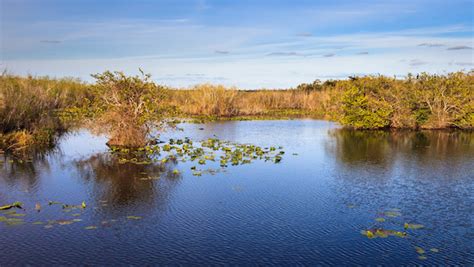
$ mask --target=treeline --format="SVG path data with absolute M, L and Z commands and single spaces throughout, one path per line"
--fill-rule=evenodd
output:
M 444 75 L 432 75 L 424 73 L 415 76 L 410 74 L 404 79 L 397 79 L 384 76 L 351 77 L 347 80 L 327 81 L 323 83 L 318 80 L 310 84 L 301 84 L 296 89 L 278 90 L 240 91 L 234 88 L 227 88 L 207 84 L 197 86 L 190 90 L 171 91 L 171 103 L 187 115 L 202 115 L 222 117 L 249 116 L 266 116 L 305 115 L 337 121 L 346 126 L 363 129 L 399 128 L 420 129 L 440 129 L 449 128 L 472 129 L 474 125 L 474 72 L 458 72 Z
M 384 76 L 350 77 L 346 80 L 315 81 L 309 84 L 302 84 L 293 89 L 245 91 L 218 85 L 204 84 L 183 90 L 179 90 L 156 85 L 146 75 L 130 77 L 120 73 L 107 72 L 94 76 L 97 81 L 91 85 L 75 79 L 52 79 L 45 77 L 20 77 L 6 74 L 0 75 L 0 148 L 7 149 L 26 147 L 31 143 L 52 144 L 59 133 L 67 130 L 73 121 L 87 113 L 93 117 L 95 113 L 101 113 L 100 120 L 94 121 L 103 127 L 110 125 L 115 129 L 121 129 L 123 125 L 136 125 L 133 121 L 140 121 L 139 128 L 149 130 L 147 121 L 175 117 L 193 117 L 217 119 L 243 118 L 285 118 L 297 116 L 312 117 L 337 121 L 346 126 L 361 129 L 402 128 L 417 129 L 440 129 L 449 128 L 474 129 L 474 71 L 450 73 L 446 75 L 432 75 L 424 73 L 417 75 L 408 75 L 404 80 Z M 117 133 L 118 139 L 129 139 L 129 135 L 121 136 Z

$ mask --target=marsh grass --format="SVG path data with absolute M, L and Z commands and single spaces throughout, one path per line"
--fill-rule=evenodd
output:
M 24 78 L 3 73 L 0 77 L 0 146 L 7 150 L 19 151 L 31 147 L 32 144 L 37 144 L 43 146 L 49 146 L 53 144 L 58 134 L 67 130 L 68 126 L 66 122 L 62 120 L 58 113 L 61 110 L 69 106 L 75 105 L 83 99 L 87 93 L 85 84 L 76 79 L 53 79 L 46 77 L 39 78 L 30 76 Z
M 215 116 L 220 117 L 231 117 L 239 114 L 239 110 L 237 106 L 237 102 L 238 90 L 235 88 L 227 88 L 221 85 L 202 84 L 196 86 L 190 90 L 178 90 L 170 92 L 172 96 L 171 100 L 171 104 L 176 106 L 178 109 L 186 114 L 193 115 Z

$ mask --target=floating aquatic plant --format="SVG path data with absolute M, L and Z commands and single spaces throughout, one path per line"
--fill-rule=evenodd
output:
M 379 237 L 381 238 L 385 238 L 389 236 L 394 236 L 403 238 L 407 236 L 407 233 L 405 232 L 400 231 L 390 230 L 379 228 L 376 229 L 362 230 L 361 233 L 362 234 L 366 236 L 370 239 Z
M 22 203 L 17 201 L 18 202 L 15 202 L 9 205 L 0 206 L 0 210 L 6 210 L 14 208 L 17 208 L 22 209 L 22 205 L 23 205 Z
M 249 144 L 241 144 L 220 140 L 216 138 L 209 138 L 200 142 L 195 145 L 193 141 L 187 137 L 183 139 L 169 139 L 168 143 L 147 146 L 141 149 L 133 150 L 126 148 L 111 148 L 112 153 L 119 155 L 121 163 L 144 164 L 150 164 L 157 162 L 165 163 L 173 159 L 183 161 L 197 161 L 199 165 L 204 165 L 209 161 L 215 161 L 218 156 L 221 167 L 227 167 L 228 164 L 236 165 L 252 163 L 251 160 L 260 159 L 267 161 L 271 160 L 278 164 L 281 161 L 284 154 L 282 147 L 276 148 L 277 147 L 264 148 Z M 160 160 L 156 158 L 162 156 Z
M 142 219 L 142 217 L 138 216 L 127 216 L 126 218 L 130 220 L 138 220 Z
M 415 249 L 418 254 L 424 254 L 425 252 L 426 251 L 422 248 L 417 246 L 415 246 Z
M 424 228 L 424 225 L 420 224 L 414 224 L 404 223 L 404 229 L 410 229 L 414 230 Z

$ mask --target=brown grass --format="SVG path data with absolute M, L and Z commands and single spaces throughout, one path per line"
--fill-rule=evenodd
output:
M 185 90 L 171 90 L 170 94 L 171 96 L 170 104 L 174 106 L 186 115 L 199 115 L 221 117 L 248 116 L 269 115 L 277 113 L 283 113 L 293 110 L 298 110 L 300 114 L 310 114 L 323 116 L 331 104 L 331 93 L 328 91 L 319 91 L 307 92 L 299 90 L 269 90 L 247 91 L 238 90 L 234 88 L 226 88 L 220 85 L 216 86 L 207 84 L 195 86 L 194 88 Z

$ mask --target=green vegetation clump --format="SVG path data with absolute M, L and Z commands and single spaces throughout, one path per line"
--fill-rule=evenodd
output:
M 98 132 L 108 134 L 110 138 L 108 144 L 111 146 L 120 146 L 133 148 L 146 146 L 150 132 L 154 129 L 165 127 L 165 119 L 167 90 L 164 87 L 156 85 L 150 78 L 150 74 L 145 74 L 141 70 L 141 76 L 127 76 L 121 72 L 113 72 L 107 71 L 101 74 L 91 75 L 96 79 L 96 83 L 90 87 L 90 91 L 94 97 L 88 101 L 88 105 L 83 108 L 91 120 L 90 126 Z
M 337 82 L 343 95 L 340 104 L 342 111 L 338 120 L 344 125 L 351 126 L 355 128 L 373 129 L 382 128 L 411 128 L 436 129 L 453 128 L 472 129 L 474 125 L 474 72 L 466 73 L 459 72 L 446 75 L 431 75 L 423 73 L 416 76 L 408 75 L 407 79 L 403 80 L 381 76 L 354 78 L 350 80 Z
M 390 118 L 393 112 L 392 107 L 385 101 L 383 99 L 379 99 L 377 93 L 370 94 L 374 92 L 369 88 L 350 84 L 343 94 L 342 103 L 343 112 L 341 118 L 341 122 L 345 125 L 351 126 L 357 128 L 384 128 L 390 126 Z

